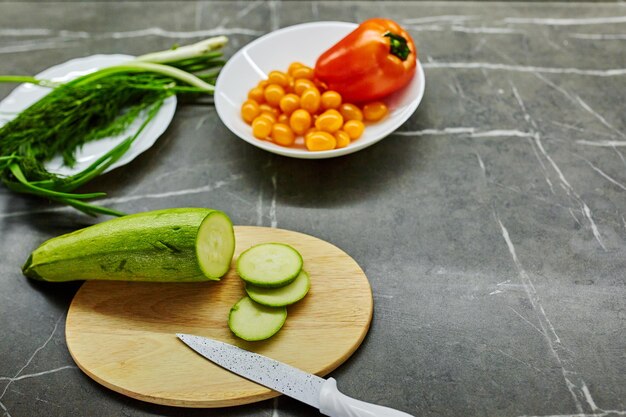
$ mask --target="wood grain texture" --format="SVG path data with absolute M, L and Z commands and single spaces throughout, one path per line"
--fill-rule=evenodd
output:
M 89 281 L 84 283 L 71 303 L 66 322 L 67 345 L 74 360 L 87 375 L 110 389 L 140 400 L 161 404 L 186 407 L 219 407 L 246 404 L 278 396 L 275 392 L 224 370 L 195 353 L 176 338 L 175 333 L 189 333 L 225 341 L 284 362 L 320 376 L 325 375 L 343 363 L 359 346 L 366 334 L 372 318 L 373 302 L 370 285 L 363 271 L 351 257 L 332 244 L 311 236 L 287 230 L 248 226 L 235 226 L 236 246 L 232 268 L 220 282 L 189 283 L 153 283 Z M 234 262 L 242 251 L 256 243 L 281 242 L 292 245 L 302 254 L 305 268 L 311 275 L 311 289 L 303 300 L 288 308 L 288 318 L 280 332 L 268 340 L 260 342 L 246 342 L 233 336 L 227 325 L 227 316 L 232 305 L 244 295 L 243 283 L 235 273 Z

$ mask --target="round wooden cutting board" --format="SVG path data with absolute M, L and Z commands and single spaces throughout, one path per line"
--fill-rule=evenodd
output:
M 263 342 L 246 342 L 235 337 L 228 328 L 227 319 L 230 308 L 244 295 L 243 283 L 236 274 L 234 267 L 218 282 L 188 283 L 152 283 L 88 281 L 81 286 L 70 306 L 66 324 L 66 337 L 69 350 L 76 363 L 87 375 L 108 388 L 136 399 L 161 404 L 186 407 L 219 407 L 245 404 L 275 397 L 278 393 L 226 371 L 197 354 L 176 338 L 175 333 L 188 333 L 224 341 L 278 360 L 320 376 L 326 375 L 346 360 L 359 346 L 366 334 L 372 318 L 373 300 L 368 280 L 361 268 L 350 256 L 332 244 L 311 236 L 287 230 L 248 226 L 237 226 L 234 262 L 242 251 L 257 243 L 278 242 L 290 244 L 302 254 L 305 268 L 311 276 L 311 289 L 303 300 L 288 308 L 288 319 L 278 334 Z

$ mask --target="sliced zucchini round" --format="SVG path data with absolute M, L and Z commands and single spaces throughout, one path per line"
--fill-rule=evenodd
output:
M 296 279 L 289 284 L 278 288 L 271 288 L 261 287 L 250 284 L 245 285 L 245 289 L 249 297 L 254 301 L 265 306 L 276 307 L 286 306 L 298 302 L 306 295 L 310 288 L 310 279 L 309 275 L 306 271 L 302 270 Z
M 247 283 L 261 287 L 268 287 L 272 288 L 284 286 L 295 280 L 302 268 L 303 264 L 303 259 L 299 252 L 291 246 L 280 243 L 264 243 L 253 246 L 242 253 L 237 260 L 237 271 L 240 277 Z
M 257 341 L 264 340 L 272 336 L 278 332 L 286 321 L 287 315 L 287 311 L 285 307 L 270 307 L 264 306 L 255 302 L 249 297 L 244 297 L 235 304 L 231 309 L 229 314 L 228 323 L 229 327 L 234 334 L 242 339 L 249 341 Z
M 229 270 L 234 252 L 235 246 L 235 238 L 232 224 L 229 218 L 222 211 L 213 211 L 204 218 L 199 227 L 196 242 L 196 254 L 200 268 L 205 276 L 215 279 L 225 275 Z

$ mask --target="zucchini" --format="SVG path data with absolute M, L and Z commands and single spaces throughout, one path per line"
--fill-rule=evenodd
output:
M 22 269 L 25 276 L 35 279 L 54 282 L 81 280 L 113 280 L 169 282 L 190 282 L 217 280 L 228 271 L 233 257 L 235 242 L 233 226 L 228 216 L 220 211 L 203 208 L 174 208 L 133 214 L 99 223 L 46 241 L 31 254 Z
M 303 263 L 303 259 L 299 252 L 289 245 L 280 243 L 264 243 L 253 246 L 242 253 L 237 260 L 237 271 L 240 277 L 247 283 L 261 287 L 267 287 L 271 288 L 280 287 L 288 284 L 296 278 L 302 269 Z
M 297 278 L 292 282 L 285 286 L 277 288 L 268 288 L 260 287 L 248 284 L 245 287 L 246 292 L 251 299 L 256 302 L 263 305 L 273 307 L 285 306 L 293 304 L 301 300 L 306 295 L 310 288 L 310 277 L 306 271 L 302 270 Z
M 272 336 L 278 332 L 286 321 L 287 315 L 287 311 L 285 307 L 269 307 L 258 304 L 248 297 L 244 297 L 237 302 L 231 309 L 229 314 L 228 323 L 229 327 L 234 334 L 242 339 L 249 341 L 257 341 L 264 340 Z

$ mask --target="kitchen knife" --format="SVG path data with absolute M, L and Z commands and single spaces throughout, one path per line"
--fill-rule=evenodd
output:
M 357 400 L 343 394 L 337 389 L 336 380 L 332 378 L 325 379 L 264 356 L 254 353 L 226 343 L 198 336 L 186 334 L 177 334 L 178 338 L 199 354 L 220 366 L 245 378 L 294 398 L 311 406 L 318 408 L 322 414 L 332 417 L 413 417 L 406 413 L 389 408 Z

